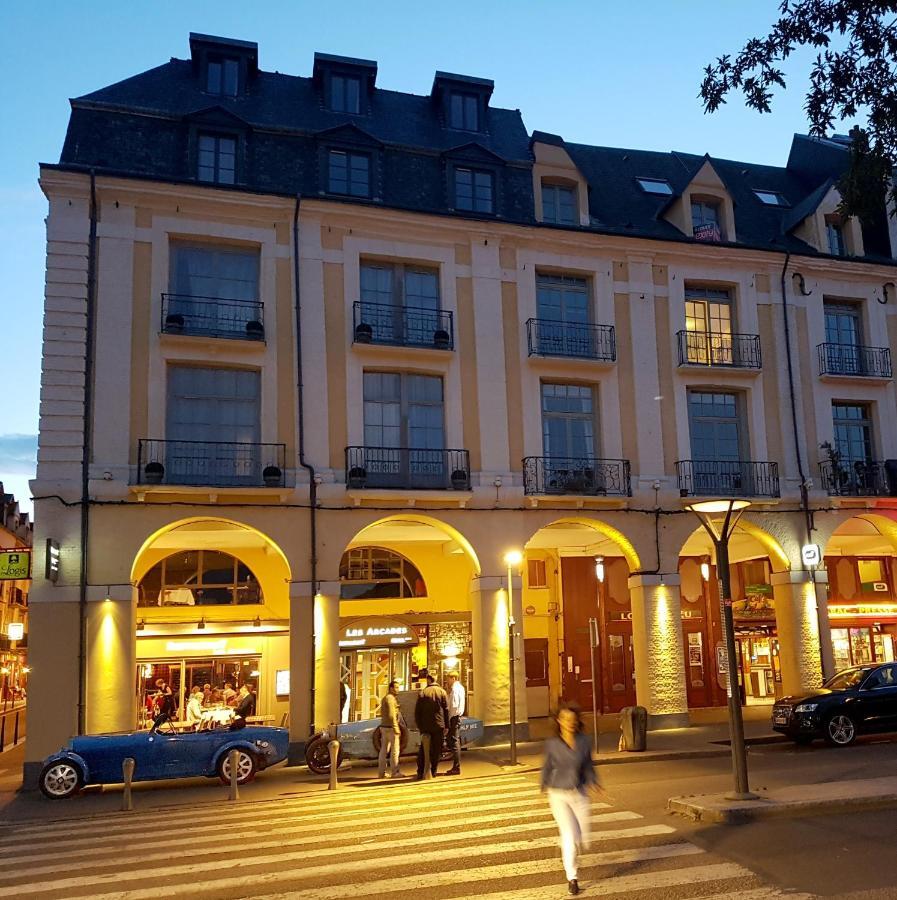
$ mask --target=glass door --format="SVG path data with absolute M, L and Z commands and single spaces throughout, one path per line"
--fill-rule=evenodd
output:
M 731 296 L 727 290 L 699 288 L 687 288 L 685 306 L 686 317 L 687 361 L 694 364 L 715 365 L 732 365 L 735 361 L 733 356 Z

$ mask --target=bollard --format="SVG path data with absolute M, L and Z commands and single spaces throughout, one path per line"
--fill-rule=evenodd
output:
M 239 751 L 233 748 L 229 753 L 230 782 L 229 791 L 229 800 L 234 801 L 239 800 L 238 771 Z
M 124 788 L 122 803 L 122 811 L 133 811 L 132 794 L 132 784 L 135 768 L 135 759 L 128 757 L 123 760 L 122 765 Z
M 424 780 L 432 779 L 432 774 L 430 762 L 430 758 L 431 748 L 430 744 L 431 736 L 427 733 L 421 734 L 421 740 L 423 749 L 424 767 L 423 776 Z
M 330 756 L 330 773 L 329 790 L 336 790 L 338 786 L 338 770 L 339 764 L 338 759 L 339 755 L 340 743 L 338 740 L 331 740 L 328 745 Z

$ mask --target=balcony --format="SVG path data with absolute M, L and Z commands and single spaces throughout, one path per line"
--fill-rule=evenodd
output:
M 779 498 L 780 494 L 778 467 L 776 462 L 760 461 L 697 460 L 686 460 L 675 462 L 680 496 L 757 497 Z
M 677 333 L 679 365 L 750 369 L 760 369 L 762 365 L 761 349 L 759 335 L 743 334 L 719 334 L 704 332 L 682 330 Z
M 831 460 L 827 460 L 819 464 L 820 475 L 823 489 L 831 496 L 889 496 L 890 492 L 885 462 L 871 460 L 837 463 Z
M 569 323 L 553 320 L 532 318 L 526 321 L 529 355 L 561 357 L 612 362 L 616 361 L 615 330 L 613 326 L 582 323 Z
M 448 449 L 400 448 L 361 446 L 346 447 L 346 486 L 351 489 L 373 488 L 407 490 L 444 490 L 467 491 L 471 490 L 469 454 L 467 450 Z
M 138 483 L 142 485 L 171 485 L 213 487 L 264 487 L 281 488 L 285 486 L 285 444 L 275 443 L 222 442 L 141 439 L 138 448 Z
M 263 304 L 258 301 L 251 301 L 214 298 L 190 295 L 162 293 L 161 329 L 163 333 L 254 341 L 264 341 Z
M 630 460 L 600 459 L 585 457 L 525 457 L 523 461 L 524 491 L 526 495 L 546 495 L 559 494 L 593 496 L 631 496 Z
M 353 343 L 454 350 L 453 315 L 451 311 L 435 310 L 419 307 L 375 303 L 357 300 L 353 305 Z
M 892 378 L 892 368 L 889 348 L 879 348 L 848 344 L 824 343 L 817 346 L 820 375 L 861 377 L 886 380 Z

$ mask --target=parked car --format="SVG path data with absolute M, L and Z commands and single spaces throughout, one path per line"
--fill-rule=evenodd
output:
M 76 794 L 83 786 L 91 784 L 119 783 L 123 781 L 122 762 L 129 757 L 135 760 L 133 781 L 144 781 L 202 776 L 219 777 L 226 783 L 230 781 L 230 750 L 238 750 L 237 771 L 238 783 L 243 784 L 251 780 L 257 772 L 284 760 L 287 755 L 289 737 L 287 729 L 264 726 L 248 726 L 241 720 L 200 731 L 177 731 L 167 716 L 158 716 L 149 730 L 132 732 L 80 736 L 72 738 L 66 747 L 46 759 L 39 778 L 39 788 L 49 799 L 63 799 Z
M 329 743 L 334 737 L 340 741 L 338 763 L 346 759 L 374 759 L 378 757 L 381 743 L 380 718 L 340 724 L 333 729 L 326 729 L 314 735 L 306 746 L 305 758 L 309 769 L 318 774 L 328 774 L 330 769 Z M 481 739 L 484 733 L 484 724 L 480 719 L 464 716 L 460 720 L 459 733 L 462 749 Z M 401 755 L 416 755 L 420 742 L 420 733 L 415 729 L 401 725 L 400 750 Z M 413 722 L 414 702 L 419 694 L 415 690 L 399 693 L 399 704 L 406 722 Z M 449 754 L 445 748 L 443 757 Z
M 786 735 L 798 744 L 808 744 L 818 737 L 835 746 L 846 746 L 854 742 L 858 734 L 897 731 L 897 663 L 859 665 L 838 673 L 821 688 L 799 697 L 793 696 L 785 697 L 773 704 L 772 729 Z

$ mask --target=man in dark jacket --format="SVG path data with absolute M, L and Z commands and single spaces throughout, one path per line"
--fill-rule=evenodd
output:
M 427 674 L 427 685 L 420 693 L 415 706 L 415 724 L 421 735 L 421 744 L 418 750 L 417 761 L 417 779 L 421 780 L 424 775 L 424 760 L 423 739 L 426 734 L 430 736 L 430 767 L 432 775 L 436 777 L 438 764 L 442 752 L 445 729 L 449 720 L 447 695 L 444 689 L 435 682 L 435 677 Z

